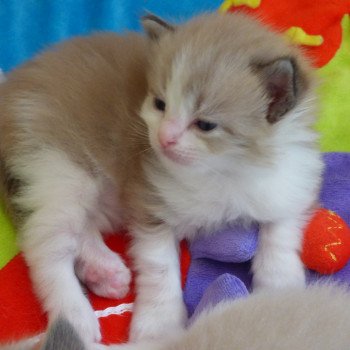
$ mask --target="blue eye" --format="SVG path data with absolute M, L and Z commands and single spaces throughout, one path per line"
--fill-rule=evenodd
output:
M 155 108 L 159 110 L 160 111 L 165 111 L 165 109 L 166 105 L 164 101 L 156 97 L 155 99 L 154 97 L 154 104 Z
M 205 121 L 201 120 L 197 120 L 195 123 L 196 127 L 202 131 L 207 132 L 208 132 L 215 129 L 218 125 L 215 123 Z

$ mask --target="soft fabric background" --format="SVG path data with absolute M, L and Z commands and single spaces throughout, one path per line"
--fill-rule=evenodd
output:
M 74 35 L 86 34 L 98 30 L 108 30 L 120 32 L 128 30 L 140 30 L 139 18 L 147 11 L 152 12 L 169 20 L 184 20 L 199 12 L 218 9 L 221 0 L 186 0 L 182 1 L 166 0 L 0 0 L 0 67 L 6 71 L 29 58 L 35 53 L 51 44 L 68 38 Z
M 341 45 L 336 54 L 330 62 L 319 70 L 319 75 L 323 83 L 320 88 L 320 118 L 317 127 L 322 134 L 321 143 L 321 147 L 323 151 L 332 152 L 350 152 L 350 18 L 347 14 L 342 21 L 343 35 Z

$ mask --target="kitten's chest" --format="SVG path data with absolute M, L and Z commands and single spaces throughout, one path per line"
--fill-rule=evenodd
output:
M 236 186 L 229 181 L 211 181 L 207 179 L 207 181 L 200 181 L 194 182 L 187 186 L 180 186 L 175 183 L 169 183 L 167 188 L 162 190 L 161 193 L 166 204 L 161 213 L 163 219 L 171 225 L 179 235 L 191 236 L 199 230 L 211 231 L 221 226 L 226 223 L 231 222 L 244 215 L 247 210 L 245 206 L 247 199 L 243 192 L 237 190 Z

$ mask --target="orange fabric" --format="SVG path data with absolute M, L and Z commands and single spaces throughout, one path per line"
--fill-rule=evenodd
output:
M 33 291 L 28 273 L 28 269 L 21 254 L 19 254 L 7 264 L 4 268 L 0 270 L 0 343 L 12 340 L 16 340 L 35 335 L 44 331 L 47 324 L 47 319 L 41 308 L 40 304 Z M 100 321 L 103 343 L 107 344 L 127 341 L 129 326 L 132 313 L 128 312 L 121 315 L 111 315 L 107 317 L 100 317 Z M 125 303 L 132 303 L 135 297 L 132 286 L 130 293 L 124 298 L 120 300 L 107 299 L 89 293 L 89 298 L 95 310 L 103 310 L 111 306 L 115 306 Z M 114 251 L 120 253 L 129 265 L 131 260 L 126 256 L 129 240 L 126 235 L 111 235 L 106 240 L 107 245 Z M 184 285 L 190 261 L 190 257 L 186 242 L 181 242 L 181 260 L 182 284 Z
M 309 268 L 323 274 L 329 274 L 338 271 L 344 267 L 350 258 L 350 230 L 346 223 L 336 214 L 329 210 L 323 209 L 319 209 L 314 216 L 312 220 L 307 227 L 304 234 L 304 239 L 303 250 L 301 256 L 305 265 Z
M 265 23 L 269 25 L 277 31 L 284 32 L 291 27 L 301 27 L 308 35 L 322 35 L 324 42 L 319 46 L 302 46 L 306 53 L 311 59 L 315 66 L 320 67 L 326 64 L 333 57 L 340 46 L 342 37 L 341 20 L 346 13 L 350 13 L 350 0 L 262 0 L 260 5 L 255 9 L 245 6 L 231 6 L 228 12 L 243 11 L 259 18 Z

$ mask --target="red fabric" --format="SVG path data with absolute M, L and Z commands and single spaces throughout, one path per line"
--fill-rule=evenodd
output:
M 323 274 L 329 274 L 338 271 L 344 267 L 350 258 L 350 230 L 346 223 L 336 214 L 329 210 L 323 209 L 319 209 L 305 230 L 303 248 L 301 256 L 305 265 L 309 268 Z
M 0 270 L 0 343 L 11 340 L 20 339 L 34 335 L 43 332 L 47 324 L 47 319 L 41 308 L 40 304 L 33 292 L 28 273 L 28 269 L 21 254 L 19 254 L 7 264 L 4 268 Z M 128 337 L 128 331 L 131 318 L 131 312 L 120 315 L 111 315 L 107 317 L 100 317 L 100 322 L 102 334 L 102 339 L 105 344 L 115 343 L 127 341 Z M 130 293 L 124 298 L 120 300 L 106 299 L 89 293 L 89 298 L 95 310 L 103 310 L 111 306 L 116 306 L 123 303 L 132 303 L 134 299 L 133 284 Z M 130 267 L 130 259 L 126 256 L 129 240 L 126 235 L 111 235 L 106 240 L 107 245 L 114 251 L 121 254 Z M 184 284 L 190 261 L 190 256 L 185 242 L 181 242 L 181 260 L 182 282 Z
M 232 6 L 229 10 L 230 12 L 239 11 L 243 11 L 258 17 L 265 23 L 277 30 L 283 32 L 293 26 L 301 27 L 308 35 L 322 35 L 324 41 L 322 45 L 318 46 L 304 46 L 303 49 L 313 62 L 315 66 L 320 67 L 326 64 L 333 57 L 340 46 L 342 35 L 341 21 L 344 15 L 350 12 L 350 0 L 261 0 L 261 4 L 258 8 L 254 9 L 244 6 Z
M 38 333 L 44 329 L 46 322 L 46 316 L 42 313 L 40 304 L 33 292 L 30 281 L 27 268 L 21 255 L 18 255 L 8 263 L 4 268 L 0 270 L 0 342 L 12 339 L 20 339 Z

